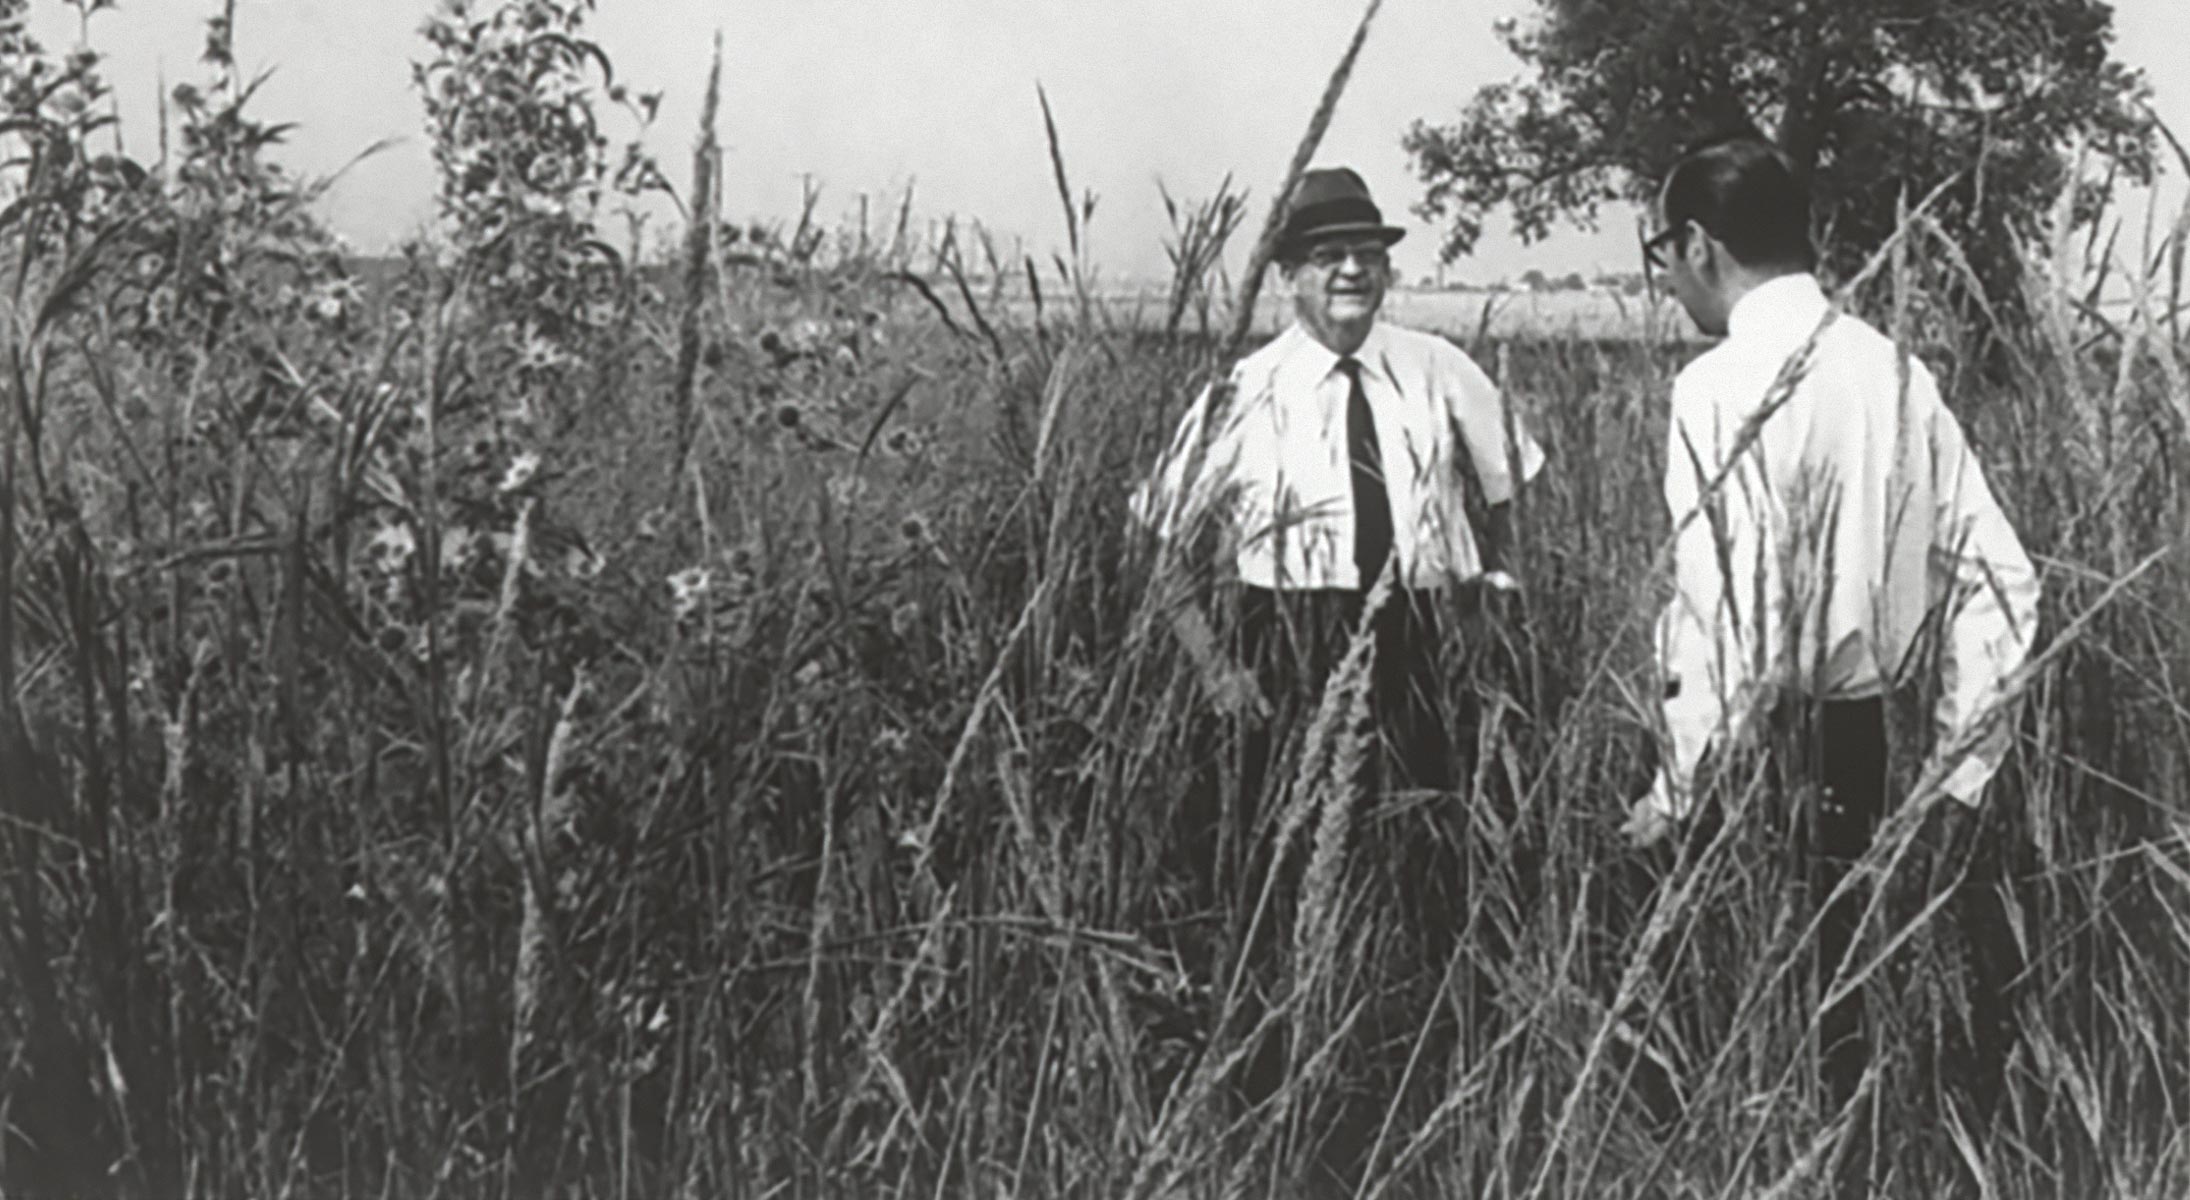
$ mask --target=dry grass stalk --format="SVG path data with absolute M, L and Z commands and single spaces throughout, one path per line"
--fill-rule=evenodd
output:
M 1348 82 L 1354 66 L 1383 0 L 1369 0 L 1350 42 L 1330 76 L 1285 175 L 1249 261 L 1230 334 L 1225 343 L 1227 357 L 1236 353 L 1251 331 L 1262 281 L 1274 254 L 1291 197 L 1320 144 Z
M 558 856 L 554 848 L 568 821 L 569 798 L 561 783 L 575 734 L 576 711 L 588 688 L 583 675 L 573 681 L 557 710 L 526 831 L 527 860 L 523 878 L 523 908 L 518 937 L 518 958 L 513 978 L 509 1074 L 513 1092 L 521 1089 L 523 1056 L 531 1043 L 550 937 L 549 897 L 553 895 Z
M 715 37 L 693 157 L 692 200 L 687 215 L 684 291 L 674 383 L 675 459 L 680 465 L 686 460 L 696 428 L 698 383 L 704 347 L 707 303 L 717 262 L 720 220 L 719 183 L 721 155 L 717 126 L 723 59 L 723 38 L 719 29 Z
M 1376 617 L 1392 595 L 1397 568 L 1388 565 L 1366 598 L 1343 660 L 1326 683 L 1314 723 L 1309 727 L 1293 800 L 1280 823 L 1272 857 L 1282 853 L 1312 809 L 1318 817 L 1313 847 L 1304 872 L 1292 940 L 1297 985 L 1312 995 L 1329 966 L 1337 935 L 1337 898 L 1355 807 L 1369 775 L 1369 759 L 1377 738 L 1369 723 L 1369 692 L 1376 651 Z

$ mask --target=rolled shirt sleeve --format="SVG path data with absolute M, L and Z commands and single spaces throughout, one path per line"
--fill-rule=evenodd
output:
M 1453 423 L 1459 431 L 1487 504 L 1495 505 L 1511 501 L 1519 483 L 1533 479 L 1543 467 L 1546 454 L 1511 412 L 1501 391 L 1480 366 L 1458 348 L 1448 346 L 1440 364 L 1448 374 Z

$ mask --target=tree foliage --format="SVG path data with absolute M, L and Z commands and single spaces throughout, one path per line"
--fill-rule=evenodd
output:
M 1510 209 L 1523 240 L 1541 239 L 1560 219 L 1593 225 L 1604 202 L 1646 200 L 1686 143 L 1730 127 L 1752 125 L 1772 136 L 1811 184 L 1828 265 L 1845 267 L 1889 236 L 1902 197 L 1912 203 L 1949 180 L 1936 214 L 1992 283 L 2019 239 L 2041 233 L 2074 161 L 2065 150 L 2074 141 L 2090 147 L 2090 183 L 2150 180 L 2153 130 L 2141 77 L 2111 58 L 2112 7 L 2097 0 L 1677 0 L 1651 5 L 1622 0 L 1540 0 L 1533 19 L 1500 23 L 1499 34 L 1534 77 L 1479 89 L 1450 126 L 1416 121 L 1404 142 L 1427 189 L 1418 211 L 1447 228 L 1442 250 L 1449 261 L 1471 250 L 1491 210 Z

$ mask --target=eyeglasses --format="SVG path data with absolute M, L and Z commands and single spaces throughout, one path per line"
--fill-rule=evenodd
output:
M 1672 260 L 1670 252 L 1676 250 L 1683 242 L 1687 226 L 1685 222 L 1652 235 L 1647 233 L 1643 218 L 1637 217 L 1637 234 L 1641 246 L 1646 292 L 1654 303 L 1657 296 L 1656 273 L 1670 270 Z
M 1667 252 L 1677 248 L 1682 242 L 1686 226 L 1684 224 L 1664 230 L 1653 236 L 1647 237 L 1642 243 L 1642 252 L 1646 266 L 1660 270 L 1670 269 L 1671 261 Z
M 1348 244 L 1338 243 L 1325 243 L 1313 247 L 1305 253 L 1305 261 L 1319 269 L 1334 269 L 1351 259 L 1367 269 L 1380 270 L 1389 265 L 1389 251 L 1384 245 L 1375 243 Z

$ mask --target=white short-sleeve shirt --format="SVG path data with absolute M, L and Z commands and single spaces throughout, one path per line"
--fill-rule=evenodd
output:
M 1236 366 L 1228 388 L 1205 389 L 1187 412 L 1162 462 L 1133 499 L 1134 515 L 1167 539 L 1209 516 L 1225 521 L 1234 540 L 1236 574 L 1243 583 L 1271 589 L 1355 589 L 1365 586 L 1354 563 L 1352 490 L 1346 424 L 1350 384 L 1337 355 L 1296 324 Z M 1505 502 L 1544 464 L 1543 450 L 1512 418 L 1498 389 L 1474 361 L 1444 338 L 1379 322 L 1355 354 L 1378 437 L 1393 520 L 1393 550 L 1402 586 L 1430 590 L 1479 575 L 1484 568 L 1467 512 L 1471 486 L 1484 506 Z

